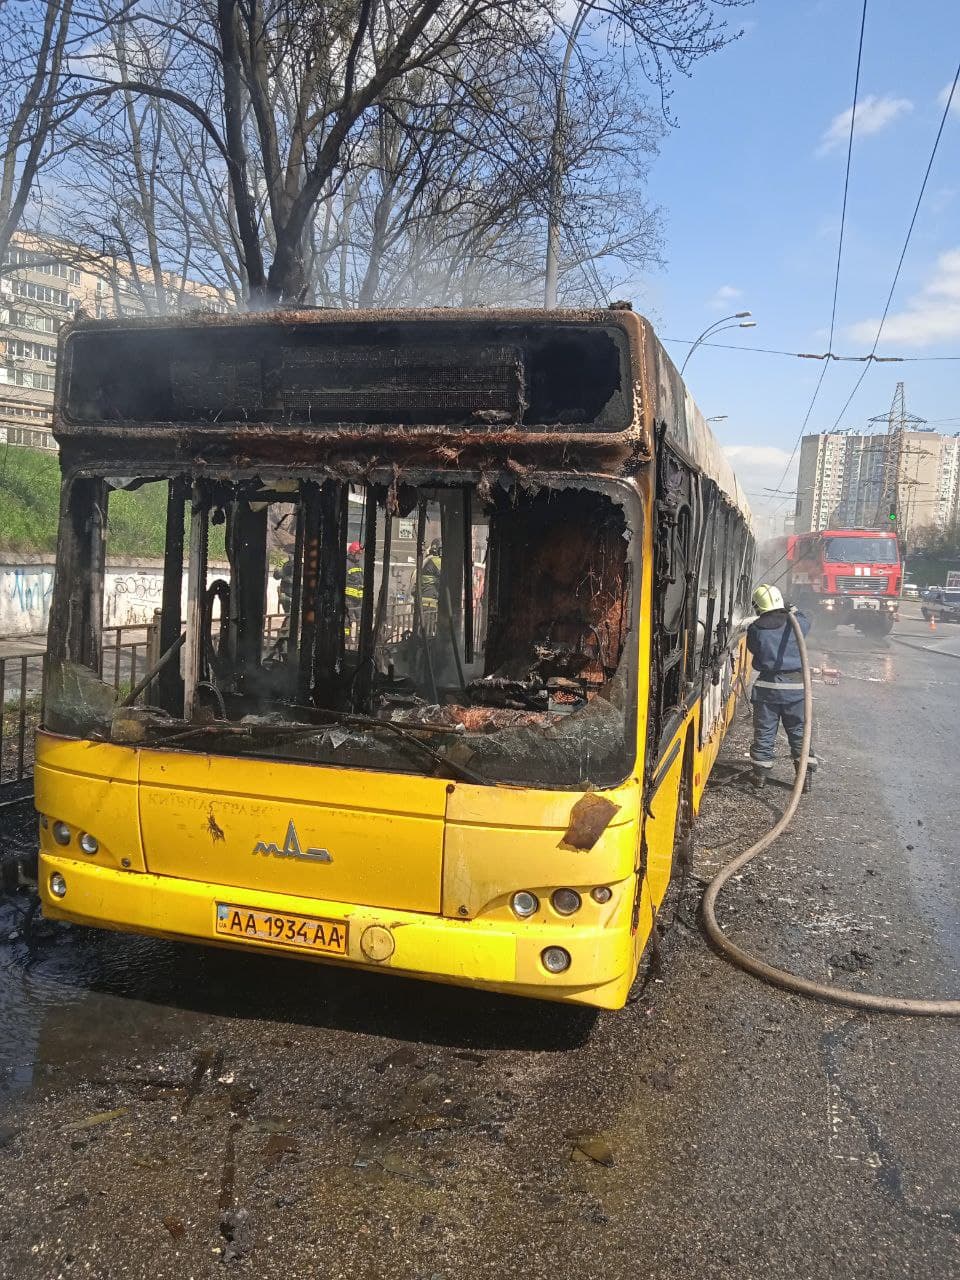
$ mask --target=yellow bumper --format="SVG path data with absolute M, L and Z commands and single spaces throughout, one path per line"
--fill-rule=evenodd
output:
M 247 949 L 252 948 L 337 964 L 384 969 L 404 975 L 544 999 L 618 1009 L 623 1006 L 633 978 L 634 941 L 630 933 L 631 894 L 624 892 L 616 918 L 597 928 L 567 923 L 540 925 L 517 922 L 451 919 L 408 911 L 391 911 L 131 871 L 123 871 L 41 852 L 39 882 L 45 916 L 98 927 Z M 244 907 L 316 917 L 344 923 L 349 939 L 346 956 L 308 953 L 263 940 L 227 940 L 215 931 L 217 901 Z M 361 948 L 361 938 L 372 925 L 388 931 L 394 945 L 392 954 L 382 961 L 369 960 Z M 541 953 L 548 946 L 564 946 L 572 956 L 571 966 L 564 974 L 552 975 L 542 966 Z M 50 877 L 58 871 L 67 883 L 63 899 L 50 894 Z

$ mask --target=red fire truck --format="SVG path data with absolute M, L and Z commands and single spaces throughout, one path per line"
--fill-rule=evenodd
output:
M 828 626 L 851 624 L 864 633 L 887 634 L 896 620 L 901 586 L 902 566 L 896 531 L 863 529 L 828 529 L 792 536 L 787 541 L 787 559 L 789 566 L 788 594 L 790 600 L 810 616 L 812 622 Z

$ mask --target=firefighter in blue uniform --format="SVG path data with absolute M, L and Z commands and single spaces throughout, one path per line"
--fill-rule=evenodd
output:
M 780 723 L 784 726 L 795 767 L 799 767 L 804 729 L 804 700 L 799 648 L 788 618 L 788 612 L 793 612 L 804 636 L 809 633 L 810 623 L 804 614 L 794 608 L 788 611 L 778 587 L 763 584 L 754 591 L 752 602 L 758 616 L 748 629 L 746 642 L 757 674 L 752 690 L 754 736 L 750 751 L 756 786 L 763 786 L 767 775 L 773 765 L 775 741 Z M 810 791 L 811 777 L 817 763 L 812 744 L 803 791 Z

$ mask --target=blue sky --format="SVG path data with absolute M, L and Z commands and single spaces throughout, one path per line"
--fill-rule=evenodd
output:
M 746 31 L 739 42 L 700 64 L 690 79 L 677 79 L 671 108 L 678 126 L 668 132 L 652 170 L 650 197 L 665 211 L 666 263 L 663 271 L 626 291 L 666 338 L 693 338 L 719 316 L 749 308 L 758 328 L 722 334 L 717 341 L 821 353 L 827 342 L 862 0 L 760 0 L 738 14 Z M 866 25 L 834 350 L 848 355 L 869 352 L 907 228 L 960 53 L 960 0 L 869 0 Z M 685 379 L 705 415 L 728 415 L 713 427 L 747 484 L 754 510 L 764 509 L 763 486 L 775 486 L 801 427 L 820 369 L 818 362 L 700 347 L 689 363 Z M 877 354 L 919 356 L 960 355 L 960 92 L 958 88 Z M 907 407 L 943 431 L 960 431 L 960 362 L 873 366 L 839 426 L 855 428 L 888 409 L 898 378 L 906 382 Z M 807 430 L 831 429 L 863 366 L 831 363 Z M 688 348 L 667 344 L 679 366 Z

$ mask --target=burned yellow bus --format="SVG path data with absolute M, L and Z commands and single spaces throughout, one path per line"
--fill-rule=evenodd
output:
M 647 321 L 624 309 L 583 312 L 304 312 L 75 323 L 62 335 L 55 423 L 64 480 L 36 780 L 41 845 L 40 884 L 45 915 L 82 924 L 277 953 L 609 1009 L 624 1005 L 731 715 L 754 555 L 749 513 L 735 478 Z M 151 667 L 132 688 L 117 690 L 102 678 L 102 600 L 112 495 L 149 486 L 162 496 L 166 518 L 163 582 Z M 281 627 L 268 625 L 268 595 L 282 576 Z

